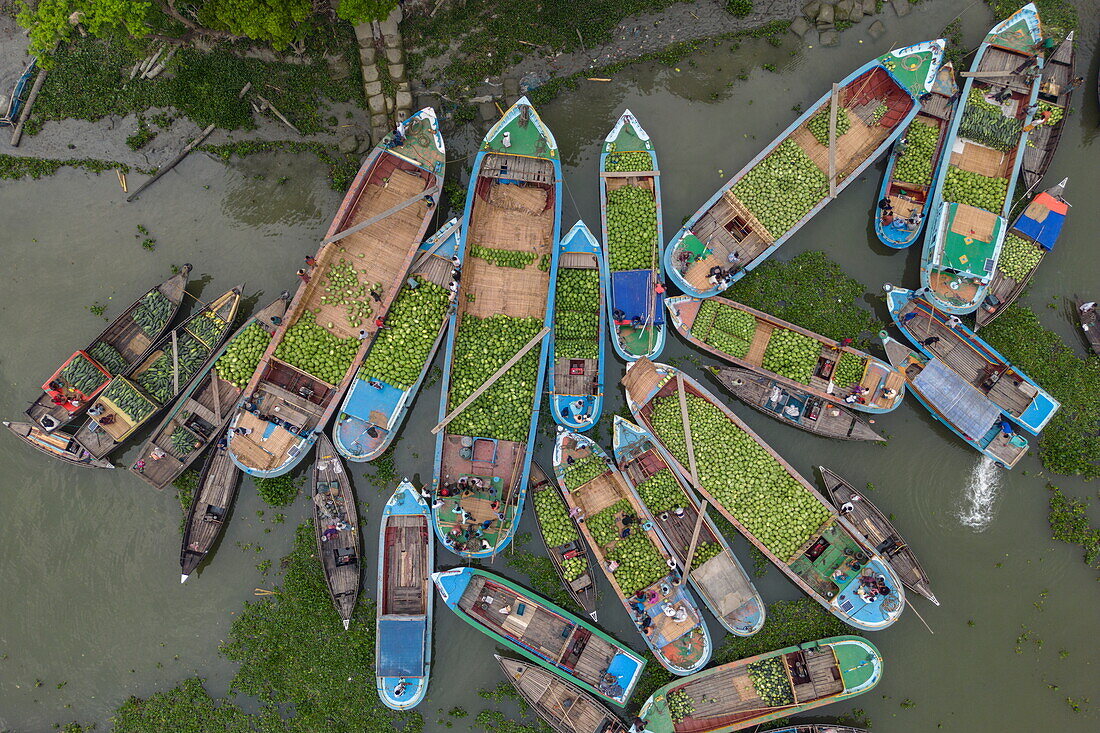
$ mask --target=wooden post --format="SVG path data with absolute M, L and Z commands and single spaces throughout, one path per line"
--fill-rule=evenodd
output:
M 10 143 L 12 147 L 17 147 L 20 141 L 24 125 L 30 114 L 31 110 L 43 83 L 48 74 L 48 70 L 42 68 L 37 76 L 26 101 L 20 113 L 18 122 L 15 126 Z
M 173 373 L 174 396 L 179 394 L 179 381 L 178 358 L 177 330 L 173 330 L 171 334 L 172 338 Z
M 691 475 L 693 486 L 697 486 L 698 482 L 695 458 L 689 420 L 686 403 L 686 397 L 681 373 L 678 370 L 676 375 L 680 409 L 682 422 L 689 462 L 689 468 Z
M 220 397 L 220 393 L 218 385 L 219 377 L 215 369 L 211 373 L 212 375 L 211 386 L 213 394 L 214 404 L 214 411 L 216 419 L 220 421 L 222 418 L 222 407 Z
M 193 140 L 186 146 L 175 157 L 162 167 L 149 179 L 143 183 L 131 194 L 126 199 L 127 202 L 131 202 L 136 198 L 147 188 L 158 180 L 181 161 L 196 147 L 200 144 L 215 130 L 215 124 L 210 124 Z
M 326 245 L 344 238 L 398 212 L 419 201 L 430 194 L 422 193 L 416 195 L 385 211 L 366 220 L 322 240 L 322 245 Z
M 544 326 L 538 333 L 467 398 L 431 430 L 432 434 L 437 434 L 448 424 L 471 404 L 529 351 L 543 340 L 552 330 Z
M 829 142 L 829 198 L 836 198 L 836 131 L 838 107 L 838 84 L 834 82 L 830 99 Z

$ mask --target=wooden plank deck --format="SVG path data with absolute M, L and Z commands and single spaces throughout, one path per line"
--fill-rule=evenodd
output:
M 771 334 L 775 327 L 771 324 L 763 320 L 758 318 L 756 322 L 756 328 L 752 342 L 744 360 L 750 364 L 757 366 L 761 365 Z
M 428 599 L 427 578 L 430 570 L 427 566 L 427 554 L 428 530 L 426 518 L 421 516 L 395 516 L 389 518 L 385 536 L 384 563 L 384 584 L 381 614 L 421 615 L 426 612 Z

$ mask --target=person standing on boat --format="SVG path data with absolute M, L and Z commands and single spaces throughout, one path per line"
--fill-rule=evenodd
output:
M 948 328 L 953 329 L 957 327 L 962 324 L 962 319 L 952 314 L 947 320 L 946 324 Z

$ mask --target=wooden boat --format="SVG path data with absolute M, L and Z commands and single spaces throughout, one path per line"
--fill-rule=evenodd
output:
M 873 689 L 881 679 L 884 664 L 880 653 L 869 641 L 857 636 L 837 636 L 753 656 L 710 669 L 683 680 L 677 680 L 655 691 L 642 706 L 639 716 L 647 722 L 646 730 L 650 733 L 730 733 L 829 704 L 844 701 Z M 776 699 L 773 695 L 758 689 L 749 668 L 770 670 L 780 680 L 784 679 L 791 685 L 784 699 Z M 691 710 L 681 717 L 672 715 L 676 705 Z M 824 730 L 846 730 L 823 726 Z
M 1030 251 L 1039 255 L 1034 265 L 1024 274 L 1013 273 L 1015 277 L 1003 271 L 1005 262 L 999 260 L 995 273 L 980 307 L 975 313 L 975 331 L 988 324 L 1004 311 L 1021 294 L 1047 253 L 1052 251 L 1061 232 L 1070 205 L 1062 197 L 1069 178 L 1065 178 L 1055 186 L 1037 195 L 1015 220 L 1006 237 L 1005 247 L 1018 247 L 1022 251 Z
M 1076 51 L 1074 44 L 1075 32 L 1071 31 L 1066 37 L 1045 60 L 1038 95 L 1040 110 L 1051 109 L 1053 122 L 1039 125 L 1030 132 L 1028 143 L 1025 149 L 1021 173 L 1023 185 L 1030 191 L 1037 186 L 1046 173 L 1059 145 L 1066 123 L 1073 110 L 1071 104 L 1074 88 Z
M 388 134 L 365 159 L 314 257 L 314 264 L 293 297 L 283 323 L 272 339 L 244 393 L 250 400 L 240 405 L 230 424 L 229 449 L 234 462 L 248 475 L 271 478 L 287 473 L 305 457 L 333 415 L 379 331 L 375 321 L 386 316 L 399 291 L 436 210 L 442 186 L 445 150 L 433 109 L 425 107 L 401 123 L 402 135 Z M 301 349 L 309 344 L 302 334 L 319 329 L 340 349 L 331 361 L 309 363 L 310 355 Z M 344 288 L 344 297 L 334 291 L 353 280 L 359 285 Z M 251 433 L 234 433 L 234 428 L 251 429 Z M 317 374 L 327 372 L 328 379 Z
M 17 79 L 4 104 L 4 108 L 0 115 L 0 127 L 16 125 L 20 113 L 28 95 L 24 94 L 28 85 L 37 70 L 37 57 L 33 57 Z
M 885 438 L 873 430 L 867 420 L 857 414 L 841 401 L 825 400 L 805 390 L 782 384 L 777 379 L 746 369 L 727 366 L 708 368 L 721 385 L 744 404 L 779 421 L 818 436 L 842 440 L 885 442 Z
M 904 589 L 886 560 L 838 513 L 819 492 L 729 409 L 696 381 L 673 367 L 644 360 L 631 364 L 622 380 L 631 413 L 655 438 L 665 460 L 798 587 L 841 620 L 863 631 L 886 629 L 899 618 L 905 606 Z M 686 403 L 691 403 L 715 420 L 725 418 L 735 439 L 707 443 L 705 455 L 685 448 L 685 438 L 690 432 Z M 756 477 L 736 479 L 745 469 L 733 470 L 749 461 L 755 471 L 766 470 L 774 477 L 768 484 L 770 491 L 754 490 L 738 514 L 717 497 L 732 501 L 743 495 L 739 484 L 756 485 Z M 762 522 L 761 516 L 800 516 L 802 527 L 795 523 L 772 529 Z M 654 416 L 675 415 L 676 429 L 663 434 L 654 424 Z M 706 463 L 696 474 L 695 455 L 705 457 Z M 804 531 L 805 524 L 816 524 L 821 523 L 810 531 Z M 774 554 L 772 547 L 783 550 L 783 557 Z M 753 514 L 746 509 L 755 504 Z M 785 547 L 796 547 L 788 554 Z
M 88 418 L 75 434 L 75 439 L 95 457 L 104 458 L 172 402 L 211 364 L 211 359 L 228 334 L 241 300 L 242 286 L 236 286 L 212 301 L 158 341 L 145 359 L 127 375 L 114 377 L 89 407 Z M 203 442 L 196 437 L 195 443 Z
M 1037 435 L 1047 424 L 1061 406 L 1058 401 L 960 321 L 952 327 L 949 318 L 913 291 L 886 285 L 889 312 L 895 323 L 918 350 L 930 359 L 939 358 L 948 368 L 988 397 L 1004 415 L 1029 432 Z
M 556 140 L 524 96 L 488 131 L 475 158 L 467 196 L 462 237 L 466 255 L 455 311 L 451 313 L 446 342 L 434 463 L 433 492 L 438 498 L 442 489 L 465 494 L 432 513 L 436 536 L 452 551 L 466 558 L 491 558 L 509 545 L 520 522 L 530 469 L 533 443 L 542 399 L 554 310 L 550 273 L 556 265 L 562 197 L 561 164 Z M 520 385 L 509 375 L 516 390 L 508 404 L 516 406 L 507 425 L 500 412 L 501 390 L 482 395 L 499 377 L 514 368 L 525 375 Z M 447 543 L 447 533 L 488 521 L 477 541 Z M 462 379 L 472 360 L 498 369 L 478 385 Z M 487 359 L 485 337 L 498 337 L 496 352 Z
M 728 631 L 738 636 L 751 636 L 761 629 L 765 620 L 765 605 L 753 583 L 712 519 L 705 514 L 699 524 L 700 503 L 664 458 L 648 431 L 627 420 L 615 415 L 613 434 L 615 460 L 638 504 L 644 507 L 646 520 L 651 523 L 682 569 L 691 566 L 687 577 L 717 621 Z M 661 488 L 649 493 L 645 485 L 658 486 L 666 480 L 671 490 L 666 495 L 679 494 L 673 503 L 661 495 Z
M 992 28 L 979 47 L 961 92 L 959 107 L 947 135 L 945 145 L 952 153 L 941 158 L 930 200 L 920 271 L 921 283 L 938 308 L 959 315 L 973 312 L 983 301 L 1002 250 L 1007 228 L 1007 218 L 1029 137 L 1028 126 L 1034 116 L 1030 110 L 1038 94 L 1039 76 L 1031 78 L 1032 66 L 1043 66 L 1034 49 L 1042 41 L 1038 12 L 1031 3 Z M 967 202 L 979 200 L 972 192 L 978 184 L 988 187 L 1000 185 L 1005 189 L 983 195 L 980 207 Z M 968 183 L 951 184 L 955 176 L 982 176 Z M 994 103 L 986 96 L 996 93 L 1010 94 L 1003 103 Z
M 852 409 L 862 412 L 878 414 L 890 412 L 900 406 L 904 395 L 904 378 L 885 361 L 866 353 L 737 302 L 719 297 L 701 300 L 679 295 L 666 301 L 672 324 L 679 334 L 694 346 L 732 364 L 768 377 L 786 387 L 804 391 L 823 401 L 843 400 Z M 820 343 L 817 361 L 807 371 L 804 383 L 768 370 L 764 365 L 773 337 L 783 329 Z M 838 371 L 846 383 L 837 383 Z
M 384 705 L 396 710 L 409 709 L 419 704 L 426 694 L 430 677 L 434 596 L 429 576 L 434 566 L 434 539 L 429 529 L 430 508 L 407 478 L 399 486 L 384 508 L 379 533 L 377 596 L 379 607 L 376 622 L 376 690 Z
M 462 567 L 431 574 L 442 601 L 463 620 L 495 641 L 519 653 L 536 664 L 597 698 L 621 707 L 626 706 L 647 662 L 643 657 L 588 622 L 507 579 L 476 567 Z
M 1075 302 L 1078 319 L 1086 339 L 1094 354 L 1100 355 L 1100 320 L 1095 307 L 1086 311 L 1081 309 L 1087 301 L 1077 300 Z
M 593 565 L 592 553 L 580 531 L 579 525 L 574 517 L 569 517 L 556 485 L 536 462 L 532 462 L 528 492 L 535 504 L 536 522 L 547 553 L 562 584 L 571 599 L 595 621 L 598 620 L 597 611 L 598 596 L 592 571 Z M 543 528 L 539 497 L 544 492 L 549 492 L 561 505 L 562 509 L 573 529 L 574 538 L 563 544 L 551 545 L 548 533 L 553 528 Z M 575 558 L 583 561 L 584 566 L 576 576 L 570 579 L 566 571 L 565 565 Z
M 770 729 L 767 733 L 871 733 L 864 729 L 859 729 L 851 727 L 829 724 L 809 724 L 807 725 L 799 725 L 778 729 Z
M 34 448 L 50 456 L 77 466 L 110 469 L 116 467 L 109 461 L 95 458 L 69 434 L 61 431 L 48 432 L 37 425 L 27 422 L 19 422 L 3 421 L 3 425 Z
M 208 453 L 201 472 L 196 490 L 184 522 L 184 528 L 180 554 L 181 584 L 196 570 L 221 537 L 237 494 L 240 481 L 239 471 L 229 458 L 227 450 L 219 445 Z
M 930 359 L 882 333 L 883 344 L 892 362 L 904 370 L 911 392 L 934 417 L 976 450 L 1005 468 L 1011 469 L 1029 449 L 1028 441 L 1021 435 L 1003 431 L 1001 410 L 988 396 L 953 370 L 939 357 Z
M 581 530 L 617 598 L 623 605 L 646 644 L 660 663 L 669 671 L 680 676 L 692 674 L 706 666 L 712 655 L 712 640 L 691 591 L 682 582 L 682 567 L 647 518 L 647 512 L 609 456 L 592 440 L 582 435 L 559 429 L 554 451 L 555 475 L 569 510 L 579 512 Z M 650 567 L 643 567 L 649 557 Z
M 662 262 L 663 218 L 659 167 L 655 149 L 648 135 L 629 110 L 625 110 L 610 133 L 605 137 L 600 157 L 600 196 L 603 268 L 601 272 L 606 310 L 614 348 L 619 357 L 628 362 L 641 357 L 656 358 L 662 351 L 666 337 L 662 304 L 664 275 Z M 650 262 L 647 267 L 637 268 L 639 262 L 617 261 L 626 252 L 617 235 L 613 240 L 609 224 L 608 200 L 614 192 L 623 187 L 632 187 L 642 200 L 652 199 L 655 210 L 655 222 Z M 646 158 L 648 162 L 632 163 L 631 158 Z
M 346 459 L 355 462 L 372 461 L 387 450 L 400 430 L 426 376 L 448 325 L 446 309 L 438 311 L 438 323 L 417 320 L 414 327 L 419 329 L 436 330 L 437 336 L 427 354 L 408 355 L 410 359 L 423 360 L 413 384 L 401 384 L 399 379 L 385 377 L 382 369 L 373 363 L 370 351 L 340 406 L 332 437 L 337 452 Z M 460 268 L 464 252 L 460 247 L 461 220 L 452 218 L 422 244 L 412 267 L 412 277 L 446 289 L 452 281 L 456 265 Z M 379 338 L 397 341 L 406 338 L 400 329 L 391 329 Z M 411 292 L 411 285 L 406 283 L 393 308 L 401 308 L 402 295 Z
M 765 260 L 888 149 L 922 108 L 918 98 L 931 89 L 943 60 L 943 39 L 898 49 L 867 62 L 839 82 L 837 89 L 837 136 L 835 142 L 835 185 L 830 186 L 830 145 L 819 141 L 812 132 L 831 120 L 832 91 L 821 97 L 725 184 L 686 222 L 665 249 L 664 264 L 670 279 L 686 294 L 701 298 L 716 295 Z M 754 196 L 763 197 L 762 205 L 788 200 L 796 186 L 804 192 L 795 208 L 778 217 L 751 202 Z
M 361 538 L 356 502 L 352 483 L 328 438 L 322 434 L 318 438 L 318 448 L 312 472 L 311 491 L 314 508 L 313 514 L 318 550 L 330 596 L 346 630 L 355 610 L 360 587 L 361 566 L 360 561 Z
M 34 422 L 49 432 L 65 426 L 83 414 L 92 401 L 107 385 L 112 377 L 126 375 L 150 353 L 154 344 L 166 330 L 180 307 L 192 267 L 187 263 L 174 275 L 145 293 L 128 307 L 86 347 L 70 356 L 42 385 L 43 391 L 24 413 Z M 56 396 L 72 401 L 59 406 L 52 402 Z M 89 374 L 82 380 L 74 373 L 78 370 Z M 73 383 L 77 378 L 82 384 Z
M 557 265 L 551 276 L 555 295 L 555 332 L 550 337 L 550 366 L 547 373 L 550 409 L 555 423 L 572 430 L 585 431 L 598 424 L 602 413 L 606 330 L 604 318 L 605 297 L 602 285 L 607 279 L 606 259 L 602 255 L 601 247 L 583 222 L 579 220 L 562 239 L 558 247 Z M 565 281 L 570 289 L 562 299 L 561 283 Z M 558 339 L 559 329 L 567 326 L 573 327 Z M 590 288 L 595 298 L 594 304 L 588 296 Z
M 158 489 L 164 489 L 190 466 L 211 444 L 220 439 L 243 389 L 220 375 L 214 367 L 237 339 L 242 337 L 254 325 L 270 336 L 277 328 L 286 310 L 289 293 L 284 291 L 281 297 L 245 321 L 230 338 L 215 351 L 189 388 L 185 390 L 153 434 L 140 449 L 135 460 L 130 466 L 131 473 Z
M 876 201 L 889 200 L 891 207 L 889 221 L 877 205 L 873 219 L 876 235 L 883 244 L 894 249 L 906 248 L 915 242 L 923 229 L 929 197 L 941 157 L 946 149 L 945 140 L 958 103 L 959 95 L 953 64 L 949 62 L 940 67 L 928 96 L 922 100 L 921 110 L 892 148 Z M 936 138 L 928 162 L 928 174 L 925 180 L 904 180 L 897 175 L 897 167 L 900 159 L 921 154 L 921 143 L 910 140 L 910 136 Z
M 520 695 L 556 733 L 627 733 L 627 729 L 616 715 L 593 697 L 575 685 L 535 664 L 494 654 L 505 675 Z
M 915 554 L 886 516 L 865 496 L 858 493 L 851 484 L 826 467 L 818 466 L 829 498 L 835 508 L 839 510 L 847 503 L 852 503 L 852 509 L 844 515 L 888 561 L 906 587 L 924 597 L 938 607 L 939 602 L 931 590 L 929 577 L 917 559 Z

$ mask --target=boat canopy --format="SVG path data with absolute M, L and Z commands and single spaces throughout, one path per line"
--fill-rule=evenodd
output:
M 644 322 L 648 320 L 659 326 L 664 324 L 664 294 L 659 294 L 653 306 L 653 313 L 649 312 L 650 292 L 655 284 L 652 280 L 653 272 L 649 270 L 636 270 L 632 271 L 616 272 L 612 274 L 612 307 L 623 312 L 627 321 L 637 318 Z
M 914 380 L 914 385 L 938 411 L 942 413 L 947 421 L 965 435 L 973 439 L 979 439 L 986 434 L 1001 414 L 1000 408 L 939 359 L 933 357 Z
M 1062 229 L 1068 210 L 1068 204 L 1044 192 L 1038 195 L 1028 206 L 1016 222 L 1013 228 L 1032 239 L 1047 251 L 1052 251 Z
M 1004 224 L 1003 218 L 991 212 L 964 204 L 950 203 L 943 241 L 943 255 L 941 261 L 944 267 L 980 278 L 991 276 L 995 264 L 994 260 Z
M 378 668 L 376 674 L 382 677 L 424 676 L 424 643 L 427 621 L 425 616 L 385 616 L 379 620 L 377 635 L 378 641 Z

